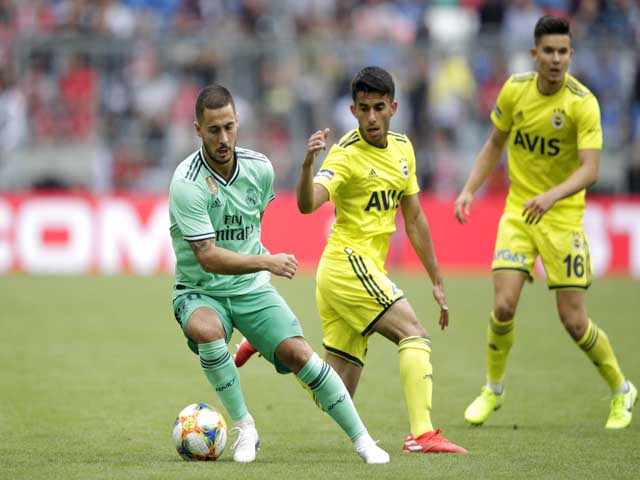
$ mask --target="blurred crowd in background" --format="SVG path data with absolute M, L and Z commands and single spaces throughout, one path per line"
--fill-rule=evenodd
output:
M 240 117 L 239 144 L 267 153 L 275 167 L 278 188 L 293 188 L 309 135 L 318 128 L 331 127 L 333 141 L 356 124 L 349 111 L 351 76 L 363 66 L 378 65 L 391 70 L 397 84 L 399 108 L 391 129 L 409 134 L 416 150 L 419 180 L 423 189 L 436 195 L 455 196 L 491 126 L 488 116 L 500 87 L 509 74 L 534 69 L 529 54 L 534 23 L 544 12 L 570 17 L 576 50 L 570 71 L 599 97 L 605 140 L 600 179 L 595 189 L 607 193 L 640 193 L 640 1 L 624 0 L 197 0 L 0 0 L 0 189 L 65 188 L 111 191 L 127 190 L 165 192 L 175 166 L 199 144 L 193 128 L 195 98 L 200 88 L 215 81 L 228 87 L 235 96 Z M 505 191 L 508 183 L 504 165 L 487 185 L 484 192 Z

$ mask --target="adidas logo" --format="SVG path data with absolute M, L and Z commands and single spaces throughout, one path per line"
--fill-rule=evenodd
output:
M 212 208 L 215 208 L 222 207 L 222 203 L 219 198 L 216 198 L 212 205 Z
M 372 168 L 369 173 L 368 176 L 368 178 L 373 179 L 371 178 L 376 178 L 378 177 L 376 171 Z

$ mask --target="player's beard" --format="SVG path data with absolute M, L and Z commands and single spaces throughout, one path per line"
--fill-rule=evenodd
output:
M 233 154 L 234 148 L 228 147 L 231 152 L 231 156 L 227 159 L 222 159 L 219 157 L 211 153 L 211 152 L 205 143 L 203 141 L 203 148 L 205 151 L 208 157 L 214 164 L 219 165 L 225 165 L 229 163 L 229 162 L 233 160 L 234 156 Z

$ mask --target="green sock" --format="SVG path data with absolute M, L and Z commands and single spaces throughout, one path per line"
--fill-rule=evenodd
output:
M 248 413 L 241 388 L 240 380 L 237 369 L 229 353 L 224 339 L 220 339 L 215 341 L 198 345 L 199 354 L 201 365 L 209 382 L 213 387 L 232 420 L 236 422 L 244 418 Z
M 324 411 L 330 415 L 349 437 L 353 441 L 367 433 L 366 429 L 357 412 L 350 396 L 344 384 L 337 373 L 315 353 L 297 374 L 300 380 L 309 387 Z
M 295 377 L 297 381 L 305 390 L 311 397 L 316 405 L 320 410 L 324 410 L 314 393 L 307 384 L 302 381 L 297 375 L 296 377 Z

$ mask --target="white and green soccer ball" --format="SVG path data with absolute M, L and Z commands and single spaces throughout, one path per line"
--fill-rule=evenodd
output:
M 227 439 L 227 428 L 223 415 L 214 407 L 204 403 L 195 403 L 185 407 L 178 415 L 173 426 L 173 441 L 179 455 L 185 460 L 211 461 L 216 459 L 223 453 Z

